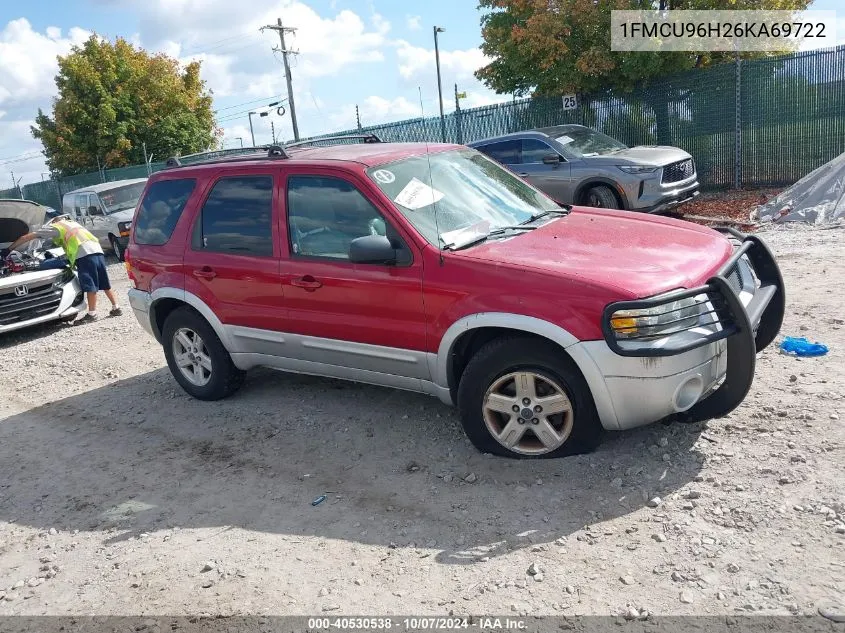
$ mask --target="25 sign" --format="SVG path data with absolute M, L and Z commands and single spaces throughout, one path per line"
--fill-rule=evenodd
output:
M 577 108 L 577 100 L 576 95 L 572 94 L 570 95 L 563 95 L 562 99 L 563 110 L 571 110 Z

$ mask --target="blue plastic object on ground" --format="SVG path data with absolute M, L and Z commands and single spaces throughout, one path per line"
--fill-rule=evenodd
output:
M 780 349 L 784 352 L 792 355 L 809 357 L 825 355 L 829 351 L 827 346 L 817 342 L 811 343 L 805 338 L 799 338 L 786 336 L 780 344 Z

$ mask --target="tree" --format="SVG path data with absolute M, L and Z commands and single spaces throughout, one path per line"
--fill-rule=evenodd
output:
M 810 0 L 658 0 L 659 4 L 644 0 L 480 0 L 479 9 L 487 9 L 481 20 L 483 42 L 480 49 L 494 61 L 475 72 L 477 77 L 496 92 L 521 95 L 531 92 L 546 95 L 558 95 L 570 92 L 589 92 L 606 89 L 628 90 L 650 79 L 734 58 L 732 53 L 615 52 L 610 50 L 610 19 L 612 10 L 685 9 L 763 9 L 798 10 L 806 8 Z
M 733 59 L 733 53 L 639 52 L 610 51 L 611 10 L 652 9 L 766 9 L 797 10 L 806 8 L 810 0 L 659 0 L 655 3 L 645 0 L 480 0 L 479 8 L 488 11 L 481 18 L 483 42 L 480 49 L 494 60 L 476 72 L 476 77 L 496 92 L 520 95 L 529 94 L 551 96 L 572 93 L 591 93 L 609 91 L 619 94 L 647 86 L 651 80 L 694 68 L 703 67 Z M 644 96 L 653 111 L 658 140 L 667 141 L 671 102 L 682 97 L 665 90 L 658 90 Z M 746 53 L 743 57 L 760 56 Z
M 172 155 L 194 153 L 214 146 L 219 135 L 212 110 L 212 99 L 199 75 L 201 63 L 193 62 L 182 67 L 178 61 L 163 54 L 152 55 L 121 38 L 112 43 L 93 34 L 81 47 L 74 47 L 67 56 L 59 57 L 59 72 L 55 79 L 59 95 L 54 101 L 52 118 L 39 109 L 35 124 L 31 129 L 33 136 L 41 141 L 50 169 L 63 176 L 91 171 L 99 165 L 110 168 L 144 163 L 144 143 L 148 153 L 162 159 Z

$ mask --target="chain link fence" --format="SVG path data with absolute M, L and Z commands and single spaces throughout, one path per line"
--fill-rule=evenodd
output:
M 525 99 L 456 111 L 444 117 L 447 142 L 464 143 L 526 129 L 570 123 L 591 126 L 630 145 L 673 145 L 686 150 L 695 158 L 702 187 L 708 189 L 789 185 L 845 151 L 845 46 L 773 58 L 724 64 L 671 77 L 624 94 L 606 92 L 578 95 L 578 108 L 565 110 L 562 98 Z M 59 209 L 63 193 L 101 182 L 144 177 L 165 167 L 165 162 L 107 170 L 27 185 L 18 190 L 0 191 L 0 197 L 22 197 Z M 317 136 L 306 140 L 326 138 L 332 135 L 374 133 L 387 142 L 440 142 L 441 134 L 440 118 L 435 116 L 378 125 Z M 243 152 L 239 148 L 180 157 L 183 163 Z

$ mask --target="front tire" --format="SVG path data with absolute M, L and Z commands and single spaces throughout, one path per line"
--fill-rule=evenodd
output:
M 112 249 L 115 255 L 119 262 L 125 262 L 125 249 L 119 245 L 119 241 L 113 236 L 109 238 Z
M 217 400 L 227 397 L 239 389 L 245 377 L 245 372 L 235 367 L 229 354 L 208 322 L 192 309 L 188 307 L 181 307 L 173 311 L 166 319 L 162 334 L 162 341 L 168 366 L 174 378 L 187 393 L 200 400 Z
M 601 442 L 602 429 L 589 388 L 574 363 L 558 348 L 550 343 L 523 337 L 509 337 L 492 341 L 479 350 L 469 362 L 461 378 L 458 390 L 458 405 L 463 427 L 470 440 L 482 452 L 513 458 L 548 458 L 590 452 Z
M 592 187 L 586 192 L 585 197 L 586 206 L 598 208 L 615 209 L 621 209 L 623 205 L 620 205 L 614 192 L 609 186 L 601 185 Z

